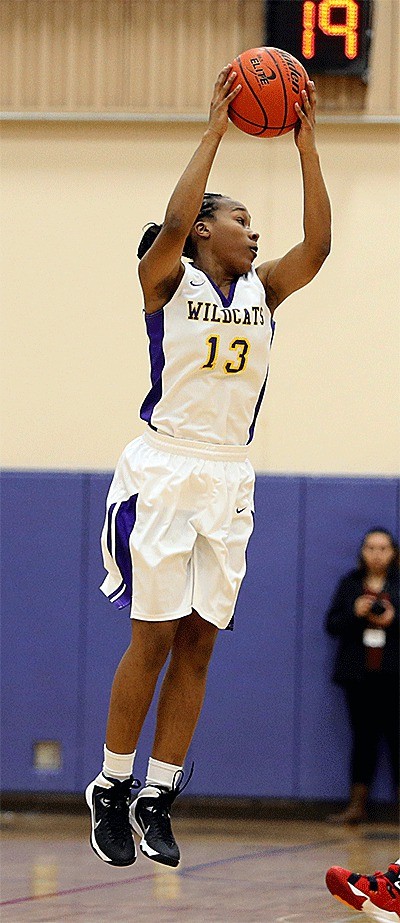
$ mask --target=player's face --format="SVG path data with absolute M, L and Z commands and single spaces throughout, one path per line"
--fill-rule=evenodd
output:
M 258 251 L 257 242 L 260 235 L 251 228 L 251 217 L 246 207 L 240 203 L 229 199 L 224 199 L 210 222 L 210 239 L 213 251 L 223 265 L 240 274 L 244 273 L 249 271 Z
M 365 539 L 362 550 L 362 556 L 368 569 L 372 573 L 386 573 L 394 556 L 394 549 L 389 537 L 384 533 L 370 533 Z

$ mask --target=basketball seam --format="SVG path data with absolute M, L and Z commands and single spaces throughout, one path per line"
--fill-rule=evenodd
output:
M 251 93 L 256 100 L 259 106 L 264 117 L 264 126 L 259 126 L 250 120 L 245 118 L 232 107 L 231 108 L 232 112 L 239 118 L 243 121 L 250 125 L 254 127 L 259 128 L 259 131 L 255 133 L 255 135 L 260 134 L 270 127 L 268 124 L 268 116 L 263 107 L 259 99 L 253 89 L 247 78 L 242 65 L 241 60 L 239 55 L 237 60 L 242 75 Z
M 286 88 L 285 82 L 283 79 L 278 62 L 275 59 L 271 51 L 268 51 L 269 56 L 271 57 L 277 69 L 281 81 L 284 94 L 285 108 L 283 120 L 283 124 L 281 128 L 279 133 L 281 134 L 283 130 L 286 126 L 286 121 L 288 109 L 288 104 Z

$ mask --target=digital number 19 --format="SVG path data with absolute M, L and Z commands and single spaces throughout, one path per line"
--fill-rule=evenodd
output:
M 311 60 L 315 55 L 316 34 L 318 28 L 326 36 L 344 37 L 344 52 L 346 57 L 351 60 L 357 58 L 359 46 L 359 35 L 358 31 L 359 21 L 359 4 L 354 0 L 303 0 L 302 41 L 302 53 L 305 59 Z M 333 10 L 344 10 L 345 16 L 345 23 L 336 23 L 332 21 Z

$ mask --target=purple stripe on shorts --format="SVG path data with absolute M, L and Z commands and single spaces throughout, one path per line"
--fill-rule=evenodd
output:
M 264 397 L 265 392 L 268 379 L 269 370 L 269 366 L 268 366 L 265 379 L 260 392 L 255 409 L 253 420 L 250 427 L 249 432 L 249 438 L 247 444 L 248 444 L 252 441 L 254 434 L 255 427 L 260 408 Z M 271 349 L 275 331 L 276 323 L 273 319 L 271 322 L 271 332 L 270 347 Z
M 116 599 L 109 598 L 109 600 L 115 608 L 119 610 L 131 604 L 131 600 L 132 592 L 126 588 L 122 594 Z M 123 586 L 123 584 L 120 585 Z
M 113 603 L 114 601 L 113 597 L 115 597 L 121 594 L 122 596 L 122 589 L 125 588 L 125 581 L 124 583 L 123 579 L 115 591 L 114 589 L 113 592 L 107 597 L 110 602 Z
M 112 516 L 116 503 L 110 505 L 108 512 L 107 538 L 107 548 L 111 556 L 112 554 Z
M 116 608 L 120 609 L 130 604 L 132 596 L 132 562 L 129 544 L 130 537 L 136 521 L 136 508 L 138 495 L 136 494 L 120 504 L 115 519 L 115 561 L 122 577 L 122 582 L 119 588 L 110 595 L 111 597 L 115 596 L 125 583 L 126 587 L 123 593 L 115 599 L 109 599 Z
M 152 414 L 156 405 L 160 401 L 162 393 L 162 374 L 165 363 L 165 357 L 163 348 L 164 332 L 164 310 L 162 309 L 152 314 L 145 314 L 145 321 L 149 341 L 150 371 L 152 387 L 145 398 L 140 409 L 140 417 L 148 423 L 151 421 Z

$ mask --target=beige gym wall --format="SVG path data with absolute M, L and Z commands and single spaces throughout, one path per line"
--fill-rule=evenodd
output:
M 2 364 L 2 465 L 15 468 L 111 469 L 125 443 L 142 431 L 137 411 L 149 385 L 147 348 L 137 276 L 135 251 L 142 227 L 148 220 L 161 220 L 168 196 L 200 137 L 204 125 L 193 123 L 87 123 L 11 122 L 3 125 L 1 184 L 2 228 L 2 342 L 6 344 Z M 258 470 L 278 473 L 395 474 L 399 471 L 400 448 L 399 269 L 400 240 L 399 127 L 393 124 L 323 125 L 318 126 L 318 143 L 334 216 L 332 253 L 317 278 L 278 309 L 269 383 L 250 456 Z M 247 203 L 261 237 L 261 259 L 277 257 L 302 237 L 302 201 L 299 162 L 292 135 L 269 141 L 248 138 L 230 125 L 214 166 L 208 188 L 235 196 Z

